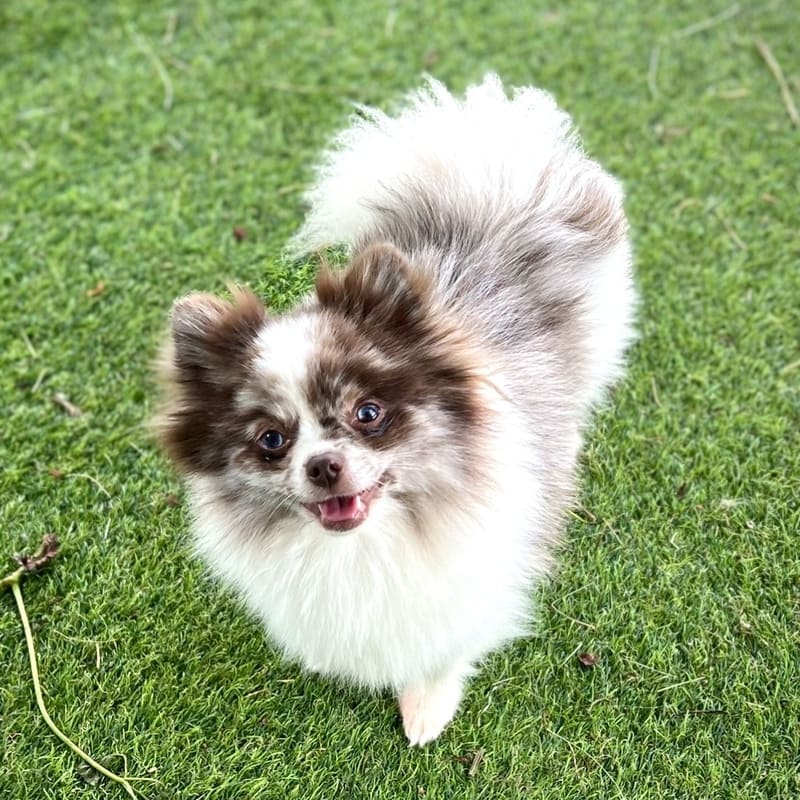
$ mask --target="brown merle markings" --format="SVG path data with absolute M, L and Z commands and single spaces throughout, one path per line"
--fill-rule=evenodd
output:
M 369 339 L 394 344 L 394 349 L 409 344 L 408 335 L 424 335 L 430 327 L 429 308 L 434 282 L 429 274 L 412 268 L 400 250 L 389 244 L 371 245 L 356 255 L 345 271 L 335 272 L 323 267 L 317 276 L 316 293 L 322 308 L 331 309 L 358 325 L 360 331 L 371 334 Z M 400 340 L 396 339 L 399 334 L 405 337 Z
M 374 207 L 378 222 L 358 245 L 368 251 L 370 244 L 388 240 L 405 252 L 425 260 L 426 272 L 436 284 L 437 296 L 490 347 L 505 353 L 511 341 L 530 350 L 547 349 L 578 382 L 586 369 L 581 355 L 588 278 L 599 260 L 624 239 L 627 229 L 619 188 L 594 162 L 581 157 L 567 163 L 555 161 L 544 168 L 529 196 L 510 209 L 453 187 L 452 193 L 411 178 L 393 189 L 386 189 L 382 202 Z
M 489 269 L 492 279 L 513 278 L 521 290 L 532 282 L 531 267 L 537 265 L 563 272 L 565 258 L 579 267 L 601 257 L 624 238 L 628 228 L 618 187 L 594 161 L 583 158 L 571 166 L 554 161 L 545 166 L 527 198 L 516 205 L 511 213 L 490 201 L 455 190 L 450 194 L 421 180 L 406 179 L 402 186 L 387 190 L 384 202 L 373 206 L 380 220 L 369 241 L 390 240 L 404 252 L 415 252 L 424 247 L 456 257 L 437 277 L 442 282 L 465 276 L 468 284 Z M 565 170 L 573 173 L 571 181 L 564 183 Z M 545 276 L 540 271 L 537 281 Z
M 263 305 L 253 293 L 236 289 L 231 303 L 207 294 L 193 294 L 179 300 L 174 304 L 171 321 L 171 336 L 162 356 L 161 373 L 168 399 L 154 422 L 160 441 L 177 465 L 184 470 L 215 473 L 224 470 L 228 463 L 230 443 L 240 442 L 246 433 L 245 426 L 233 413 L 233 399 L 235 392 L 248 375 L 254 356 L 254 340 L 268 319 Z
M 444 409 L 460 426 L 478 426 L 483 420 L 483 407 L 478 396 L 480 362 L 464 334 L 435 303 L 432 276 L 413 267 L 398 249 L 387 243 L 368 247 L 356 255 L 348 268 L 339 273 L 324 269 L 318 275 L 316 289 L 321 310 L 327 314 L 327 323 L 315 361 L 311 366 L 307 388 L 309 401 L 322 418 L 341 418 L 348 405 L 374 399 L 387 409 L 388 422 L 384 434 L 367 439 L 375 447 L 388 447 L 401 441 L 410 420 L 409 407 L 431 405 Z
M 199 293 L 189 295 L 179 300 L 174 304 L 171 317 L 172 337 L 174 348 L 174 362 L 180 378 L 201 378 L 215 382 L 226 373 L 241 373 L 242 359 L 249 354 L 253 341 L 266 321 L 266 312 L 262 303 L 255 295 L 246 290 L 236 289 L 231 303 L 211 295 Z

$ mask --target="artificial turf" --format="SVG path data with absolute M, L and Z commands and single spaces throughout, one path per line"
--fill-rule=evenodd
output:
M 0 557 L 34 547 L 44 532 L 57 532 L 64 546 L 55 565 L 24 584 L 49 710 L 64 729 L 95 756 L 158 782 L 136 784 L 143 797 L 182 800 L 357 798 L 790 798 L 800 795 L 800 562 L 798 558 L 800 455 L 800 130 L 792 123 L 786 93 L 800 98 L 800 12 L 796 3 L 485 2 L 88 2 L 4 1 L 0 13 Z M 252 286 L 277 310 L 287 307 L 310 286 L 314 269 L 283 262 L 280 249 L 302 219 L 301 191 L 317 152 L 346 118 L 351 100 L 390 106 L 428 70 L 459 90 L 490 68 L 512 83 L 546 86 L 573 115 L 590 153 L 623 179 L 636 247 L 641 339 L 632 352 L 630 372 L 598 419 L 585 450 L 581 506 L 574 511 L 560 573 L 540 592 L 537 634 L 486 661 L 451 729 L 423 751 L 406 748 L 393 702 L 304 675 L 275 654 L 254 624 L 191 556 L 180 484 L 144 429 L 154 401 L 149 368 L 172 298 L 191 289 L 223 291 L 228 279 Z M 46 729 L 35 708 L 20 622 L 9 591 L 0 595 L 0 797 L 12 800 L 124 797 L 120 786 L 83 780 L 77 759 Z M 785 92 L 768 66 L 763 43 L 784 70 Z M 51 399 L 60 392 L 83 412 L 72 418 Z M 600 658 L 592 668 L 580 665 L 584 651 Z

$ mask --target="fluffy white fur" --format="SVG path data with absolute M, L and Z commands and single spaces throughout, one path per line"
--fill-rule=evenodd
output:
M 498 459 L 495 483 L 498 489 L 487 504 L 467 501 L 457 513 L 450 497 L 442 505 L 442 514 L 427 516 L 424 538 L 409 523 L 401 524 L 395 500 L 383 498 L 355 533 L 326 536 L 312 519 L 299 526 L 295 520 L 273 528 L 268 539 L 242 537 L 252 522 L 218 513 L 215 486 L 199 476 L 191 479 L 197 541 L 203 556 L 222 576 L 235 585 L 284 651 L 313 671 L 342 678 L 371 689 L 422 687 L 459 669 L 464 676 L 485 653 L 525 632 L 530 613 L 529 586 L 532 573 L 547 566 L 531 555 L 529 526 L 536 516 L 537 492 L 517 467 L 522 448 L 517 431 L 509 430 L 499 444 L 507 458 Z M 520 498 L 524 498 L 530 513 L 520 515 Z
M 550 94 L 534 88 L 518 88 L 510 101 L 499 78 L 491 73 L 478 85 L 468 88 L 463 100 L 452 95 L 441 82 L 430 79 L 422 89 L 410 95 L 400 113 L 392 117 L 379 110 L 360 106 L 361 116 L 336 139 L 335 146 L 321 166 L 315 186 L 305 195 L 311 207 L 304 225 L 290 246 L 297 252 L 306 252 L 336 243 L 352 243 L 367 235 L 378 220 L 378 207 L 389 199 L 388 191 L 412 175 L 437 187 L 438 191 L 454 193 L 464 205 L 474 201 L 506 207 L 515 201 L 526 201 L 547 167 L 557 162 L 568 180 L 571 162 L 577 162 L 580 156 L 568 116 L 558 108 Z M 553 183 L 548 204 L 556 207 L 566 199 L 558 183 Z

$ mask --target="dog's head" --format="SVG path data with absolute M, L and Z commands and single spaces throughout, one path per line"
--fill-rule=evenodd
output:
M 335 532 L 351 531 L 369 518 L 397 512 L 414 515 L 441 496 L 473 491 L 480 481 L 488 440 L 485 414 L 483 365 L 465 335 L 435 302 L 429 277 L 411 266 L 399 251 L 386 244 L 364 249 L 343 272 L 320 271 L 312 300 L 286 315 L 271 317 L 253 294 L 237 291 L 230 303 L 202 293 L 176 301 L 163 363 L 168 396 L 157 422 L 160 439 L 181 470 L 211 478 L 228 499 L 263 519 L 265 531 L 274 521 L 295 515 Z

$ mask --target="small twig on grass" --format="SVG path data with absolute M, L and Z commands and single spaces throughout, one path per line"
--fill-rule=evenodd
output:
M 19 568 L 0 579 L 0 588 L 10 587 L 15 599 L 22 624 L 26 642 L 31 674 L 37 706 L 43 719 L 52 732 L 73 752 L 93 769 L 107 778 L 121 785 L 129 796 L 137 800 L 139 796 L 134 790 L 127 779 L 112 772 L 96 761 L 60 730 L 48 713 L 43 698 L 33 637 L 22 595 L 20 585 L 23 576 L 40 570 L 56 557 L 59 549 L 59 543 L 55 535 L 48 534 L 43 537 L 39 550 L 31 556 L 23 555 L 16 558 Z
M 596 630 L 596 625 L 580 620 L 569 615 L 559 609 L 554 605 L 554 604 L 550 603 L 550 609 L 557 614 L 563 617 L 577 625 L 584 627 L 591 630 Z
M 789 117 L 795 127 L 800 128 L 800 115 L 794 103 L 791 92 L 780 65 L 765 41 L 758 36 L 754 40 L 756 48 L 778 84 L 783 103 Z
M 779 370 L 779 375 L 784 375 L 800 367 L 800 360 L 793 362 L 786 365 Z
M 485 749 L 482 746 L 475 751 L 461 756 L 456 756 L 455 760 L 468 767 L 467 776 L 470 778 L 474 778 L 477 774 L 479 767 L 483 763 L 486 753 Z
M 48 371 L 47 369 L 42 369 L 39 373 L 36 380 L 30 390 L 31 394 L 35 394 L 41 386 Z
M 473 754 L 471 763 L 467 773 L 469 778 L 473 778 L 476 776 L 480 766 L 484 760 L 486 753 L 485 749 L 481 747 Z
M 274 197 L 279 197 L 299 191 L 305 188 L 306 184 L 298 182 L 298 183 L 289 184 L 278 188 L 270 194 Z
M 688 26 L 674 33 L 671 38 L 678 39 L 688 37 L 704 31 L 716 26 L 740 14 L 741 8 L 738 2 L 719 14 L 699 21 Z
M 107 498 L 111 499 L 111 495 L 105 487 L 94 477 L 86 473 L 69 473 L 64 477 L 71 478 L 82 478 L 87 480 L 94 484 Z
M 662 403 L 660 397 L 655 379 L 655 377 L 651 376 L 651 386 L 654 404 L 658 407 L 662 407 Z
M 718 96 L 725 100 L 738 100 L 749 96 L 750 90 L 746 87 L 737 87 L 727 90 L 723 90 L 719 91 Z
M 741 238 L 735 230 L 730 222 L 724 217 L 720 217 L 722 223 L 731 239 L 738 248 L 745 251 L 747 249 L 747 245 Z
M 166 26 L 164 34 L 162 38 L 162 42 L 167 45 L 172 44 L 177 28 L 179 19 L 179 15 L 177 11 L 173 10 L 168 13 Z
M 741 11 L 741 6 L 737 3 L 724 11 L 714 16 L 700 20 L 672 33 L 661 37 L 655 47 L 651 50 L 649 66 L 647 76 L 647 82 L 649 90 L 654 100 L 659 94 L 656 77 L 661 53 L 661 47 L 675 41 L 695 35 L 717 26 L 737 16 Z
M 725 216 L 715 209 L 713 210 L 722 224 L 731 240 L 739 249 L 744 250 L 748 249 L 747 245 L 741 238 L 733 227 L 729 220 Z
M 149 44 L 132 26 L 128 26 L 128 32 L 137 48 L 146 56 L 157 73 L 163 85 L 164 91 L 164 96 L 163 107 L 164 111 L 170 111 L 173 105 L 174 93 L 172 81 L 162 61 Z
M 701 676 L 700 677 L 689 679 L 671 684 L 667 686 L 663 686 L 656 690 L 656 694 L 665 692 L 688 685 L 705 681 L 705 677 Z
M 64 393 L 58 392 L 53 395 L 52 400 L 53 404 L 60 408 L 69 416 L 74 418 L 82 416 L 82 411 L 78 406 L 71 402 L 69 398 Z
M 25 139 L 17 139 L 20 148 L 26 153 L 26 159 L 22 161 L 22 166 L 25 171 L 31 170 L 35 165 L 37 156 L 36 152 Z
M 34 359 L 38 359 L 39 355 L 31 341 L 25 331 L 21 331 L 20 334 L 30 354 Z
M 661 49 L 659 45 L 656 45 L 651 51 L 647 77 L 648 85 L 652 98 L 655 99 L 659 96 L 659 92 L 657 84 L 657 73 L 659 62 Z
M 677 217 L 687 208 L 692 207 L 702 207 L 703 205 L 702 201 L 697 198 L 688 197 L 690 198 L 685 198 L 677 204 L 673 210 L 673 215 Z

